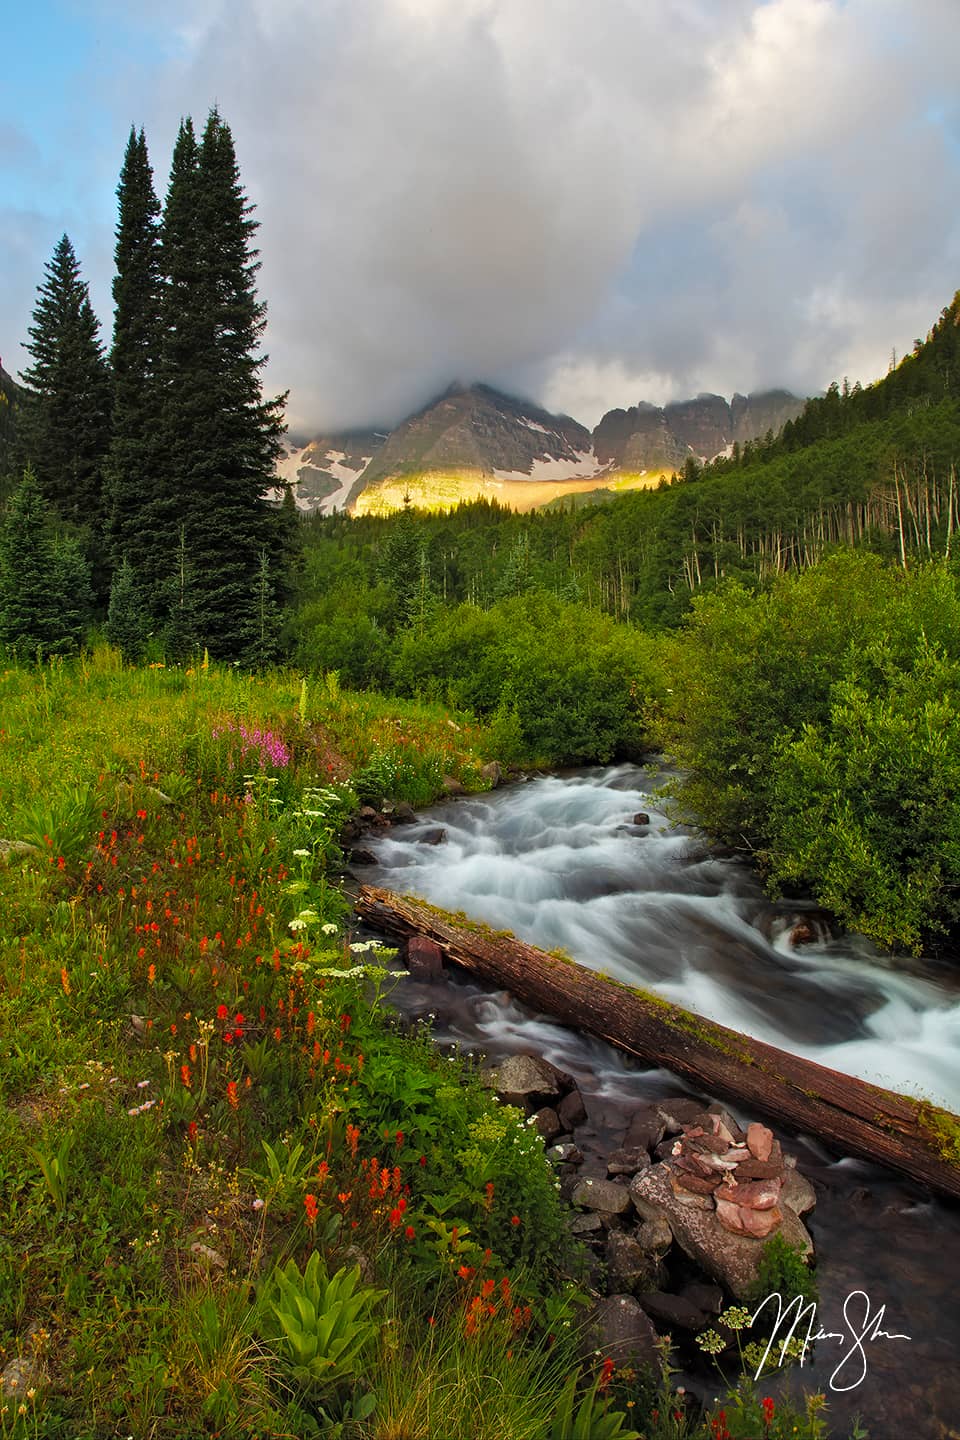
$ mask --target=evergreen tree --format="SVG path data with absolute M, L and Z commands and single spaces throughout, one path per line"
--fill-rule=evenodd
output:
M 125 557 L 114 575 L 111 587 L 106 631 L 108 640 L 121 651 L 124 659 L 133 664 L 142 658 L 148 631 L 148 618 L 144 610 L 133 567 Z
M 276 662 L 280 652 L 281 611 L 276 602 L 271 576 L 268 554 L 265 548 L 260 553 L 249 615 L 244 636 L 246 643 L 241 655 L 243 664 L 252 669 L 261 670 Z
M 92 597 L 89 566 L 75 537 L 51 538 L 49 530 L 50 512 L 33 470 L 29 466 L 11 499 L 0 535 L 0 640 L 10 651 L 26 659 L 75 650 L 90 619 Z
M 115 314 L 111 360 L 114 384 L 113 434 L 105 466 L 106 524 L 109 555 L 115 567 L 125 558 L 141 560 L 151 540 L 150 519 L 156 500 L 160 411 L 161 294 L 159 219 L 160 207 L 155 193 L 144 133 L 131 129 L 117 193 L 119 206 L 115 253 L 116 273 L 113 283 Z
M 69 654 L 78 649 L 93 618 L 94 594 L 91 578 L 91 567 L 76 536 L 62 533 L 52 540 L 49 550 L 49 564 L 51 617 L 49 649 L 56 654 Z
M 162 599 L 162 609 L 166 616 L 166 623 L 162 632 L 163 647 L 167 658 L 175 662 L 186 662 L 200 649 L 202 642 L 197 621 L 195 575 L 187 547 L 186 528 L 181 525 L 175 555 L 175 567 L 167 582 Z
M 39 292 L 26 347 L 34 362 L 22 375 L 27 391 L 24 407 L 24 447 L 44 494 L 64 519 L 89 527 L 93 537 L 98 539 L 102 521 L 102 466 L 109 440 L 110 418 L 110 377 L 99 335 L 99 326 L 69 238 L 65 234 L 56 246 Z
M 265 323 L 265 308 L 256 298 L 255 279 L 259 264 L 251 242 L 256 226 L 240 183 L 231 132 L 215 110 L 210 113 L 199 147 L 189 119 L 180 126 L 163 221 L 163 261 L 167 284 L 164 311 L 163 381 L 164 385 L 163 444 L 169 468 L 157 515 L 158 537 L 169 544 L 173 527 L 182 523 L 192 568 L 194 612 L 200 638 L 216 656 L 231 657 L 240 653 L 263 547 L 274 543 L 277 530 L 264 496 L 273 483 L 282 430 L 282 398 L 264 402 L 258 374 L 267 357 L 258 354 Z

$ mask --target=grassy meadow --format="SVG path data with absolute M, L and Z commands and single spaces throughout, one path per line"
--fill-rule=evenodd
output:
M 485 732 L 442 707 L 343 693 L 335 682 L 276 672 L 261 678 L 211 666 L 127 668 L 106 646 L 75 660 L 0 674 L 0 1252 L 0 1437 L 40 1437 L 353 1436 L 379 1440 L 548 1440 L 823 1435 L 818 1402 L 803 1417 L 747 1387 L 707 1417 L 661 1380 L 620 1370 L 583 1346 L 583 1269 L 542 1143 L 517 1111 L 498 1105 L 469 1068 L 440 1054 L 426 1034 L 404 1032 L 389 1009 L 388 954 L 350 937 L 349 908 L 337 884 L 340 829 L 364 792 L 422 804 L 441 793 L 445 776 L 478 790 Z

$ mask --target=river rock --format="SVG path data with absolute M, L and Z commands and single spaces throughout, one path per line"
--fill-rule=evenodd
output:
M 489 782 L 490 788 L 496 788 L 501 784 L 503 773 L 501 765 L 496 761 L 489 761 L 481 767 L 481 774 L 482 778 Z
M 551 1107 L 543 1107 L 534 1114 L 537 1130 L 545 1142 L 549 1143 L 555 1139 L 568 1128 L 562 1124 L 556 1110 Z
M 674 1329 L 678 1328 L 693 1331 L 701 1331 L 707 1322 L 707 1315 L 687 1298 L 680 1295 L 674 1295 L 659 1291 L 640 1292 L 637 1298 L 642 1308 L 661 1328 Z
M 722 1289 L 718 1286 L 699 1282 L 692 1282 L 682 1287 L 680 1293 L 681 1297 L 688 1300 L 701 1311 L 710 1316 L 715 1316 L 720 1314 L 723 1308 L 724 1298 Z
M 447 835 L 446 829 L 442 827 L 434 827 L 424 832 L 418 839 L 418 843 L 425 845 L 437 846 L 446 841 Z
M 767 1180 L 748 1180 L 741 1183 L 738 1178 L 731 1181 L 728 1177 L 714 1197 L 718 1205 L 722 1200 L 740 1207 L 763 1211 L 776 1207 L 779 1201 L 783 1182 L 779 1177 Z
M 579 1088 L 575 1084 L 572 1089 L 566 1094 L 557 1108 L 557 1112 L 563 1131 L 571 1131 L 586 1121 L 587 1113 Z
M 402 801 L 395 805 L 392 817 L 392 825 L 397 826 L 413 823 L 418 819 L 416 812 L 408 802 Z
M 548 1158 L 558 1163 L 574 1166 L 581 1164 L 583 1160 L 583 1154 L 573 1142 L 565 1142 L 552 1147 L 547 1152 Z
M 772 1131 L 767 1127 L 754 1121 L 747 1128 L 747 1146 L 753 1158 L 761 1162 L 769 1160 L 771 1155 L 774 1139 Z
M 613 1230 L 608 1236 L 606 1245 L 607 1283 L 608 1293 L 615 1294 L 649 1290 L 660 1285 L 662 1267 L 657 1256 L 643 1248 L 635 1239 L 624 1232 Z
M 641 1147 L 651 1152 L 663 1140 L 666 1130 L 666 1124 L 656 1104 L 647 1104 L 636 1109 L 631 1116 L 622 1144 L 625 1149 Z
M 442 789 L 447 796 L 462 796 L 466 794 L 465 788 L 459 780 L 449 775 L 442 776 Z
M 747 1159 L 739 1162 L 736 1169 L 737 1179 L 754 1180 L 770 1179 L 778 1176 L 782 1177 L 785 1172 L 786 1161 L 778 1141 L 774 1140 L 768 1160 L 762 1161 L 749 1154 Z
M 745 1143 L 746 1133 L 726 1108 L 717 1101 L 707 1107 L 706 1114 L 714 1118 L 714 1123 L 718 1120 L 732 1138 L 733 1143 Z
M 662 1360 L 657 1348 L 658 1336 L 652 1322 L 632 1295 L 617 1294 L 597 1301 L 593 1318 L 586 1326 L 583 1342 L 583 1359 L 596 1360 L 598 1351 L 600 1359 L 611 1359 L 618 1368 L 627 1366 L 637 1369 L 649 1368 L 658 1371 Z
M 371 866 L 377 864 L 377 858 L 370 850 L 359 847 L 353 847 L 349 853 L 349 864 L 356 866 Z
M 731 1232 L 720 1221 L 711 1200 L 708 1209 L 683 1203 L 670 1184 L 670 1164 L 660 1164 L 634 1177 L 629 1190 L 636 1208 L 639 1202 L 652 1203 L 666 1214 L 677 1244 L 709 1276 L 721 1284 L 739 1300 L 746 1299 L 756 1281 L 763 1244 L 761 1239 Z M 799 1249 L 806 1259 L 813 1254 L 812 1241 L 801 1221 L 788 1206 L 781 1212 L 779 1231 L 787 1243 Z M 754 1216 L 770 1216 L 773 1212 L 743 1211 Z
M 500 1066 L 483 1069 L 481 1076 L 483 1084 L 494 1090 L 503 1103 L 512 1104 L 531 1113 L 545 1105 L 553 1105 L 574 1086 L 572 1077 L 540 1057 L 528 1052 L 522 1052 L 506 1058 Z
M 442 977 L 444 970 L 444 957 L 440 945 L 427 937 L 415 935 L 409 939 L 407 949 L 407 966 L 412 977 L 418 980 L 432 982 Z
M 650 1156 L 646 1149 L 638 1147 L 622 1148 L 611 1153 L 607 1159 L 607 1178 L 614 1178 L 620 1176 L 630 1177 L 650 1165 Z
M 657 1101 L 656 1108 L 664 1123 L 666 1134 L 673 1135 L 681 1133 L 685 1125 L 695 1126 L 703 1119 L 705 1112 L 703 1104 L 695 1100 L 684 1097 L 671 1098 Z
M 666 1255 L 672 1246 L 674 1239 L 671 1227 L 665 1215 L 661 1212 L 657 1212 L 654 1218 L 644 1220 L 635 1233 L 634 1238 L 643 1250 L 659 1259 Z
M 570 1233 L 581 1239 L 601 1238 L 604 1232 L 603 1222 L 599 1213 L 591 1212 L 573 1217 L 569 1224 Z
M 783 1217 L 782 1211 L 776 1207 L 757 1210 L 718 1198 L 716 1202 L 716 1219 L 732 1234 L 749 1236 L 755 1239 L 765 1239 L 780 1227 Z
M 781 1205 L 789 1207 L 796 1215 L 802 1217 L 811 1211 L 816 1205 L 816 1193 L 812 1184 L 794 1167 L 787 1166 L 780 1198 Z M 742 1167 L 738 1167 L 738 1173 Z
M 572 1195 L 573 1204 L 584 1209 L 616 1215 L 626 1215 L 632 1210 L 632 1202 L 628 1188 L 609 1180 L 587 1178 L 580 1180 Z
M 646 812 L 641 812 L 635 813 L 632 823 L 637 826 L 650 826 L 650 815 Z

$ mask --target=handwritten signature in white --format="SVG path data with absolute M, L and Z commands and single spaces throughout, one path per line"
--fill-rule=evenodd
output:
M 799 1330 L 802 1339 L 800 1362 L 802 1367 L 808 1346 L 819 1340 L 837 1340 L 845 1352 L 830 1377 L 829 1386 L 834 1392 L 845 1392 L 854 1389 L 862 1383 L 867 1373 L 867 1360 L 865 1344 L 880 1340 L 911 1340 L 910 1336 L 885 1330 L 882 1326 L 885 1319 L 885 1305 L 880 1305 L 874 1312 L 868 1294 L 860 1289 L 849 1293 L 843 1304 L 843 1318 L 846 1329 L 838 1332 L 824 1330 L 818 1323 L 817 1303 L 797 1296 L 785 1305 L 779 1291 L 767 1296 L 758 1307 L 751 1318 L 751 1326 L 767 1305 L 775 1301 L 777 1309 L 775 1322 L 762 1359 L 754 1378 L 758 1380 L 776 1343 L 780 1344 L 779 1366 L 783 1365 L 787 1355 L 787 1348 Z

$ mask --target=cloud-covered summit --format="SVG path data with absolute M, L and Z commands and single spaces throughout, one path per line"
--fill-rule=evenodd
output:
M 210 0 L 168 11 L 169 45 L 156 65 L 140 60 L 128 83 L 119 77 L 103 101 L 116 115 L 116 169 L 130 120 L 145 124 L 161 192 L 179 114 L 202 116 L 214 99 L 233 128 L 243 177 L 261 220 L 261 291 L 270 308 L 268 386 L 290 389 L 290 425 L 301 432 L 395 421 L 454 379 L 487 381 L 593 424 L 610 406 L 780 385 L 805 394 L 843 374 L 869 381 L 885 368 L 891 345 L 908 346 L 934 319 L 960 278 L 960 127 L 951 62 L 960 49 L 960 9 L 934 0 L 603 0 L 322 0 Z M 20 335 L 49 249 L 33 254 L 35 226 L 19 227 L 35 273 L 18 257 Z M 107 227 L 86 258 L 96 297 L 108 293 Z M 100 23 L 108 37 L 112 5 L 101 0 Z

